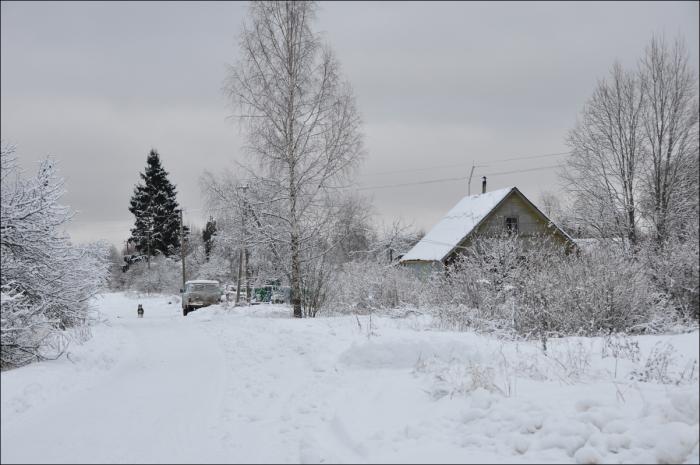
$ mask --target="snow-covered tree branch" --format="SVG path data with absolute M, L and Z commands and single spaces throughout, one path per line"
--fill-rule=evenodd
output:
M 24 178 L 17 163 L 14 146 L 3 145 L 1 158 L 2 194 L 0 214 L 1 280 L 2 295 L 0 340 L 2 351 L 0 363 L 3 369 L 14 367 L 51 356 L 45 350 L 47 341 L 60 335 L 60 330 L 88 323 L 88 301 L 103 285 L 106 279 L 108 247 L 104 244 L 92 244 L 81 247 L 72 246 L 68 237 L 61 229 L 72 216 L 70 209 L 59 204 L 63 191 L 63 181 L 57 174 L 54 161 L 48 158 L 41 162 L 37 174 L 30 178 Z

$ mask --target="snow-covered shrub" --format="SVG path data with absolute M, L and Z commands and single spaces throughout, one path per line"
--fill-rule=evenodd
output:
M 593 334 L 627 331 L 637 327 L 643 330 L 643 325 L 652 320 L 654 311 L 653 300 L 647 273 L 642 263 L 627 255 L 618 248 L 599 249 L 593 253 L 569 256 L 553 264 L 552 271 L 549 277 L 554 280 L 557 303 L 557 328 L 566 334 L 580 333 Z
M 482 391 L 506 397 L 510 397 L 515 394 L 515 377 L 517 369 L 511 363 L 502 351 L 498 354 L 490 354 L 496 358 L 486 362 L 478 358 L 465 360 L 457 358 L 446 359 L 436 355 L 427 358 L 419 357 L 413 368 L 413 374 L 417 376 L 428 375 L 431 382 L 428 392 L 433 399 L 439 399 L 444 397 L 467 396 Z
M 601 349 L 601 358 L 612 357 L 616 359 L 626 359 L 635 362 L 639 361 L 640 355 L 640 350 L 638 342 L 622 334 L 612 334 L 604 337 Z
M 20 366 L 35 360 L 42 359 L 41 350 L 47 340 L 54 331 L 55 325 L 47 317 L 44 312 L 44 306 L 33 302 L 19 288 L 10 283 L 3 283 L 0 295 L 0 300 L 2 331 L 2 352 L 1 361 L 3 369 Z
M 126 289 L 125 285 L 126 275 L 124 271 L 124 268 L 127 264 L 124 257 L 114 245 L 110 245 L 108 252 L 108 289 L 115 291 L 120 291 Z
M 446 396 L 452 397 L 468 395 L 480 389 L 493 393 L 506 394 L 502 388 L 497 385 L 496 370 L 493 366 L 486 366 L 472 361 L 460 362 L 453 360 L 446 361 L 436 358 L 427 360 L 419 359 L 414 366 L 413 374 L 428 374 L 432 379 L 432 385 L 429 393 L 432 398 L 437 400 Z
M 0 219 L 0 256 L 2 304 L 0 308 L 0 344 L 1 348 L 0 365 L 2 369 L 15 367 L 51 356 L 49 344 L 60 354 L 63 343 L 55 344 L 56 340 L 65 337 L 58 331 L 88 323 L 88 301 L 106 282 L 108 249 L 105 244 L 91 244 L 79 247 L 72 245 L 62 228 L 72 215 L 69 209 L 59 203 L 64 190 L 63 181 L 57 174 L 53 160 L 43 160 L 35 177 L 24 178 L 17 164 L 13 147 L 3 145 L 0 168 L 2 176 Z
M 445 271 L 434 280 L 439 290 L 434 300 L 437 304 L 436 315 L 445 326 L 461 329 L 469 328 L 503 332 L 514 332 L 527 338 L 536 337 L 541 339 L 545 350 L 547 337 L 580 334 L 607 334 L 620 331 L 658 331 L 666 324 L 659 317 L 663 311 L 657 304 L 647 269 L 642 261 L 617 248 L 601 248 L 588 253 L 566 253 L 562 247 L 545 238 L 518 239 L 511 235 L 480 239 Z
M 631 377 L 637 381 L 650 382 L 656 382 L 664 384 L 672 383 L 672 377 L 669 369 L 673 364 L 676 350 L 670 343 L 663 344 L 658 342 L 652 349 L 645 362 L 643 367 L 632 372 Z
M 181 261 L 169 257 L 160 256 L 151 257 L 150 264 L 145 260 L 132 264 L 126 273 L 125 286 L 130 290 L 149 294 L 152 293 L 177 293 L 182 286 L 182 276 Z
M 567 340 L 565 344 L 558 345 L 548 351 L 547 357 L 542 358 L 552 360 L 555 362 L 553 366 L 560 370 L 559 378 L 577 382 L 587 378 L 591 365 L 592 350 L 579 340 L 574 342 Z
M 603 241 L 590 251 L 568 251 L 548 237 L 518 237 L 511 234 L 478 238 L 444 269 L 420 278 L 405 267 L 383 264 L 373 259 L 345 263 L 332 281 L 328 307 L 337 310 L 363 313 L 379 310 L 405 308 L 420 308 L 433 315 L 437 324 L 447 329 L 493 332 L 502 336 L 540 339 L 546 351 L 548 338 L 569 335 L 608 335 L 622 332 L 656 333 L 675 329 L 678 324 L 687 324 L 690 315 L 697 311 L 698 279 L 697 244 L 687 241 L 656 249 L 631 251 Z
M 237 267 L 233 271 L 231 262 L 226 258 L 214 253 L 212 253 L 208 261 L 205 261 L 197 266 L 196 262 L 189 265 L 190 276 L 195 276 L 205 279 L 217 280 L 222 284 L 233 280 L 234 272 L 237 272 Z
M 302 291 L 301 296 L 302 315 L 305 317 L 315 317 L 327 302 L 332 283 L 331 284 L 332 272 L 332 266 L 324 255 L 315 260 L 302 263 L 301 284 Z
M 657 293 L 659 303 L 667 305 L 670 316 L 688 320 L 693 319 L 697 321 L 700 316 L 700 244 L 696 233 L 681 240 L 676 239 L 670 240 L 662 247 L 657 247 L 654 243 L 647 244 L 643 250 L 645 263 L 652 284 Z
M 430 282 L 421 281 L 405 268 L 389 264 L 383 264 L 371 259 L 346 263 L 335 275 L 329 293 L 327 308 L 342 312 L 350 312 L 364 314 L 372 311 L 385 309 L 418 307 L 422 302 L 426 303 L 430 297 Z

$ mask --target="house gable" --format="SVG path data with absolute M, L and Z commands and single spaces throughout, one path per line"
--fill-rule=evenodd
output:
M 520 237 L 531 237 L 537 235 L 550 235 L 568 249 L 576 248 L 575 242 L 546 216 L 515 187 L 511 187 L 488 193 L 464 198 L 417 244 L 402 258 L 401 263 L 415 267 L 423 263 L 448 263 L 462 250 L 469 247 L 474 237 L 504 232 L 507 220 L 512 228 L 515 223 Z
M 526 237 L 536 235 L 553 234 L 561 241 L 573 241 L 570 237 L 557 226 L 533 204 L 515 187 L 512 192 L 489 214 L 475 232 L 477 234 L 484 233 L 490 230 L 502 231 L 505 225 L 505 218 L 517 218 L 518 230 L 518 235 Z
M 503 233 L 506 229 L 506 222 L 508 218 L 515 218 L 517 222 L 518 235 L 523 238 L 549 235 L 563 246 L 571 249 L 576 247 L 574 240 L 556 225 L 518 190 L 515 186 L 492 211 L 453 249 L 443 262 L 451 261 L 458 252 L 471 246 L 473 238 L 477 237 Z

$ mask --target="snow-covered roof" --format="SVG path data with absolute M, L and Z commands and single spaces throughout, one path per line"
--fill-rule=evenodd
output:
M 515 187 L 508 187 L 487 193 L 469 196 L 465 197 L 447 213 L 445 217 L 440 221 L 408 252 L 401 258 L 401 262 L 416 260 L 425 261 L 441 261 L 505 198 Z
M 193 280 L 187 281 L 187 283 L 196 284 L 219 284 L 219 281 L 213 280 L 207 280 L 199 279 L 197 280 Z

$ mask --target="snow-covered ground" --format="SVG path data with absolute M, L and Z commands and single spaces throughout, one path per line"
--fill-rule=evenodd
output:
M 71 346 L 69 356 L 1 373 L 1 462 L 250 462 L 460 462 L 698 463 L 698 332 L 680 335 L 606 339 L 569 338 L 549 341 L 546 357 L 537 343 L 509 342 L 475 334 L 434 330 L 426 317 L 374 318 L 370 329 L 367 317 L 335 317 L 293 320 L 287 307 L 264 305 L 236 309 L 214 306 L 182 317 L 178 301 L 163 296 L 139 298 L 118 293 L 106 295 L 98 301 L 104 321 L 93 328 L 93 338 L 84 344 Z M 145 318 L 136 319 L 136 303 L 144 304 Z

